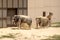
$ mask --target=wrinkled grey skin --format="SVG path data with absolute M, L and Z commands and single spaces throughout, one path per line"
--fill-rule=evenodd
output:
M 14 15 L 14 18 L 17 17 L 19 18 L 18 21 L 15 21 L 15 18 L 14 21 L 17 25 L 20 25 L 23 23 L 27 23 L 29 26 L 30 27 L 32 23 L 32 19 L 28 16 L 22 15 Z M 21 27 L 22 26 L 20 26 L 20 27 Z
M 38 28 L 38 26 L 43 27 L 48 26 L 49 21 L 47 17 L 39 17 L 41 18 L 36 18 L 36 28 Z

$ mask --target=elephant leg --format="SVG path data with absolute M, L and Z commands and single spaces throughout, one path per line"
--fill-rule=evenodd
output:
M 29 28 L 31 29 L 31 24 L 29 24 Z
M 51 20 L 49 20 L 49 27 L 51 27 Z
M 27 21 L 28 28 L 31 29 L 31 23 L 28 23 Z
M 21 20 L 19 18 L 18 25 L 18 29 L 22 28 L 21 27 Z
M 38 29 L 38 24 L 40 23 L 36 23 L 36 29 Z
M 39 26 L 41 26 L 41 22 L 39 22 Z

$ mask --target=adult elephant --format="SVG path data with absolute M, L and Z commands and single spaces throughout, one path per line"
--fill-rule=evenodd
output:
M 23 15 L 14 15 L 13 21 L 14 19 L 13 23 L 20 27 L 21 29 L 21 25 L 22 23 L 26 23 L 30 26 L 28 27 L 31 27 L 32 21 L 32 20 L 29 16 Z
M 36 20 L 36 28 L 38 28 L 38 26 L 43 27 L 48 26 L 49 21 L 47 17 L 37 17 Z

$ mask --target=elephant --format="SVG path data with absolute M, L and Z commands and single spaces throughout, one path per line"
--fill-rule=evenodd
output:
M 48 26 L 49 22 L 49 21 L 47 17 L 37 17 L 36 20 L 36 28 L 38 28 L 38 26 L 43 27 Z
M 14 20 L 13 18 L 14 22 L 12 22 L 21 28 L 21 24 L 23 23 L 27 23 L 29 26 L 30 28 L 32 23 L 32 18 L 28 16 L 24 15 L 14 15 Z

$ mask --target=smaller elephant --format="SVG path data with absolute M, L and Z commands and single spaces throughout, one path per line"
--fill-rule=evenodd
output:
M 43 27 L 48 26 L 48 23 L 49 21 L 47 17 L 37 17 L 36 20 L 36 28 L 38 28 L 38 26 Z

